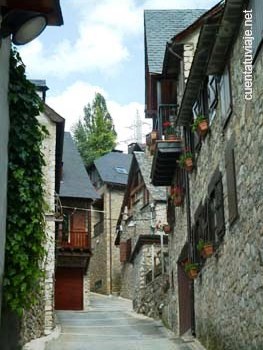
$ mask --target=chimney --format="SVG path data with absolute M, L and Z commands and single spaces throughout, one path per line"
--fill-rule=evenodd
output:
M 35 85 L 37 92 L 37 93 L 41 99 L 45 102 L 46 98 L 46 91 L 50 89 L 46 86 L 46 80 L 29 80 Z

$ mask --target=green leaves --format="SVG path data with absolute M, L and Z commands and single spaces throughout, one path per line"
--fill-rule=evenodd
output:
M 35 86 L 26 79 L 25 68 L 17 52 L 13 50 L 11 54 L 10 62 L 9 105 L 10 121 L 9 148 L 8 193 L 7 229 L 4 286 L 4 303 L 21 316 L 24 308 L 28 308 L 35 300 L 43 274 L 40 267 L 45 254 L 44 244 L 45 240 L 44 213 L 44 194 L 42 168 L 44 164 L 43 155 L 41 151 L 42 142 L 48 131 L 40 125 L 36 117 L 40 114 L 43 107 L 42 103 L 35 90 Z
M 117 136 L 114 127 L 112 119 L 107 109 L 106 101 L 102 95 L 97 92 L 93 101 L 92 105 L 88 104 L 84 109 L 84 116 L 83 123 L 79 120 L 74 129 L 74 138 L 77 144 L 78 149 L 83 159 L 85 165 L 89 165 L 97 158 L 111 151 L 116 145 L 116 138 Z

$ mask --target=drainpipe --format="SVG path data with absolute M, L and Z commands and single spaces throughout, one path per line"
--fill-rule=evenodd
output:
M 110 254 L 110 296 L 112 293 L 112 214 L 111 197 L 111 188 L 109 185 L 109 224 L 110 222 L 109 232 L 110 238 L 109 236 L 110 246 L 110 250 L 109 248 Z
M 192 257 L 190 245 L 191 231 L 191 207 L 190 194 L 189 177 L 187 172 L 185 172 L 185 176 L 186 204 L 187 225 L 187 230 L 188 250 L 188 258 L 191 259 Z M 192 280 L 188 283 L 191 283 L 191 297 L 190 301 L 191 315 L 191 332 L 194 337 L 196 335 L 195 318 L 194 296 L 194 281 Z M 186 140 L 186 131 L 184 128 L 184 137 Z

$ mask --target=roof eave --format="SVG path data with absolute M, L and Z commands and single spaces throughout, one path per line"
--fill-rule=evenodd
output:
M 211 54 L 207 69 L 207 74 L 222 74 L 228 58 L 230 49 L 231 49 L 233 41 L 242 21 L 242 11 L 245 6 L 247 2 L 246 0 L 227 0 L 225 6 L 221 22 L 214 45 Z
M 218 28 L 218 24 L 205 24 L 202 28 L 200 32 L 199 38 L 196 49 L 191 68 L 184 92 L 177 118 L 177 125 L 188 126 L 191 121 L 192 115 L 192 107 L 198 93 L 200 86 L 206 75 L 208 62 L 210 55 L 216 36 Z

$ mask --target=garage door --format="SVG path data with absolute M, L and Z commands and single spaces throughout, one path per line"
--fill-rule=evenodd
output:
M 60 267 L 56 269 L 55 293 L 55 310 L 83 310 L 83 270 L 78 268 L 64 268 Z

